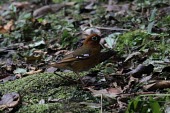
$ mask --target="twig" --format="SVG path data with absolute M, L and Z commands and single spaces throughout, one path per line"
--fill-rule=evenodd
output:
M 134 96 L 147 95 L 155 95 L 155 92 L 136 92 L 138 93 L 125 94 L 119 94 L 119 96 L 127 97 Z
M 125 29 L 114 27 L 105 27 L 93 26 L 98 29 L 108 30 L 121 31 L 129 31 L 129 29 Z
M 103 109 L 102 108 L 103 103 L 102 105 L 102 98 L 103 98 L 101 93 L 101 113 L 102 113 Z
M 65 80 L 66 78 L 67 81 L 71 81 L 69 80 L 76 82 L 72 79 L 68 79 L 67 77 L 64 77 L 59 74 L 55 72 L 54 73 L 54 74 L 60 77 Z

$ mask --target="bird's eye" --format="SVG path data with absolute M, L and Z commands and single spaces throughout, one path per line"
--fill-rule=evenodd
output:
M 93 39 L 91 40 L 97 41 L 98 39 L 99 38 L 95 36 L 91 38 Z

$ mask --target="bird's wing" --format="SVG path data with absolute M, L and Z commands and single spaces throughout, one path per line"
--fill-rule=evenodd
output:
M 89 49 L 83 49 L 83 52 L 81 48 L 78 49 L 72 53 L 69 54 L 64 57 L 61 61 L 57 62 L 58 63 L 65 63 L 77 61 L 82 60 L 88 59 L 90 57 L 90 53 L 91 53 Z

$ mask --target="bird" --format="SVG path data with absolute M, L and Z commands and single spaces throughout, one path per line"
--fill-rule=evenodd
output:
M 76 50 L 69 54 L 63 57 L 60 61 L 53 63 L 50 64 L 51 67 L 53 67 L 61 69 L 65 69 L 70 70 L 74 72 L 78 75 L 79 75 L 79 72 L 86 71 L 94 67 L 98 64 L 107 59 L 109 58 L 102 58 L 102 56 L 106 53 L 101 53 L 102 46 L 100 44 L 101 36 L 100 36 L 96 34 L 92 34 L 88 36 L 87 36 L 83 42 L 82 46 L 76 49 Z M 105 55 L 105 57 L 109 57 L 115 52 L 111 52 L 113 53 L 108 56 L 109 55 Z

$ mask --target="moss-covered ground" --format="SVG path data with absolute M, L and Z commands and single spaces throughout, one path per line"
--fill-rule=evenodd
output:
M 83 102 L 98 102 L 98 99 L 93 97 L 88 91 L 81 90 L 82 86 L 81 85 L 75 82 L 75 84 L 72 80 L 71 82 L 58 76 L 55 74 L 41 73 L 43 74 L 38 74 L 25 77 L 24 78 L 13 81 L 8 82 L 4 84 L 0 84 L 1 89 L 0 90 L 2 94 L 13 92 L 17 92 L 21 95 L 22 101 L 19 107 L 20 109 L 16 112 L 21 113 L 49 113 L 47 112 L 54 113 L 59 113 L 70 112 L 79 113 L 79 112 L 83 113 L 92 112 L 90 113 L 99 112 L 100 109 L 96 109 L 81 105 L 80 103 Z M 65 73 L 68 75 L 61 75 L 64 76 L 74 76 L 74 73 Z M 42 99 L 45 103 L 39 104 Z M 56 101 L 50 102 L 50 99 L 52 100 L 56 99 L 54 100 Z

